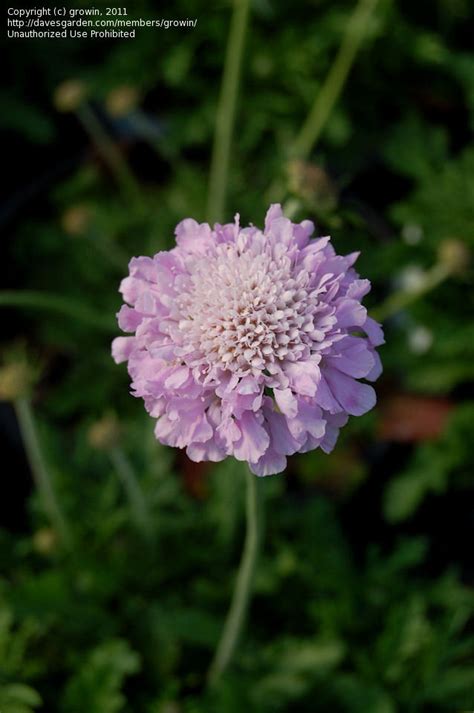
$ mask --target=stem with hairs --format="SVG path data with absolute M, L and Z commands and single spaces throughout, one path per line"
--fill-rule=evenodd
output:
M 315 100 L 308 116 L 290 150 L 290 154 L 296 158 L 306 158 L 314 148 L 329 117 L 343 89 L 358 52 L 366 33 L 368 22 L 379 0 L 359 0 L 348 22 L 343 40 L 333 64 Z
M 230 155 L 243 52 L 249 12 L 250 0 L 234 0 L 234 8 L 229 35 L 221 87 L 216 116 L 216 122 L 211 162 L 207 212 L 208 222 L 222 222 L 225 212 L 226 195 L 228 186 Z
M 19 397 L 14 401 L 14 405 L 20 430 L 33 477 L 45 510 L 65 547 L 70 548 L 72 540 L 66 519 L 61 509 L 54 490 L 53 483 L 44 458 L 36 428 L 34 416 L 30 401 L 27 397 Z
M 222 634 L 208 673 L 208 683 L 212 687 L 225 672 L 229 666 L 235 653 L 245 622 L 247 612 L 252 593 L 255 572 L 261 537 L 262 516 L 261 499 L 259 495 L 260 485 L 259 480 L 245 465 L 246 491 L 246 516 L 247 528 L 243 552 L 238 572 L 232 599 Z
M 315 99 L 308 115 L 300 131 L 290 146 L 288 152 L 288 158 L 306 160 L 314 149 L 343 90 L 359 50 L 365 37 L 368 23 L 376 7 L 378 0 L 359 0 L 348 22 L 342 42 L 334 61 Z M 286 192 L 282 179 L 277 179 L 272 184 L 268 192 L 270 200 L 283 200 Z

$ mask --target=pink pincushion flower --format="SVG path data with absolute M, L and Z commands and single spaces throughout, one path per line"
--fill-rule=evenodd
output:
M 230 455 L 249 464 L 252 471 L 261 476 L 284 471 L 287 455 L 318 448 L 330 453 L 349 415 L 359 416 L 372 409 L 376 400 L 374 389 L 357 379 L 376 380 L 383 369 L 374 347 L 384 343 L 381 327 L 369 317 L 360 300 L 370 291 L 370 284 L 352 269 L 359 253 L 337 256 L 327 237 L 310 240 L 315 225 L 309 220 L 296 225 L 282 215 L 280 205 L 272 205 L 267 213 L 264 231 L 252 226 L 241 229 L 237 215 L 234 224 L 208 226 L 187 218 L 176 227 L 177 247 L 154 256 L 133 258 L 120 289 L 126 303 L 117 314 L 120 328 L 135 335 L 115 338 L 111 351 L 116 362 L 127 361 L 134 395 L 144 399 L 146 409 L 157 421 L 154 434 L 163 443 L 185 449 L 192 461 L 219 461 Z

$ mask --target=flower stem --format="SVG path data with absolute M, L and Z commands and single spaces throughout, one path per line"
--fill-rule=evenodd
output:
M 63 543 L 68 549 L 71 545 L 71 537 L 68 525 L 57 500 L 50 475 L 42 452 L 37 432 L 33 413 L 29 399 L 25 397 L 20 397 L 15 400 L 14 405 L 21 433 L 34 481 L 37 487 L 45 509 L 54 527 L 58 533 Z
M 287 159 L 307 159 L 315 147 L 339 97 L 342 92 L 366 32 L 367 23 L 377 4 L 378 0 L 359 0 L 347 24 L 345 34 L 335 59 L 318 93 L 315 98 L 309 113 L 299 133 L 291 144 L 287 153 Z M 287 177 L 279 176 L 273 180 L 266 194 L 268 199 L 273 202 L 278 201 L 282 202 L 288 192 L 287 183 Z
M 360 0 L 348 22 L 344 38 L 333 64 L 315 100 L 308 116 L 300 132 L 296 138 L 290 150 L 291 157 L 305 159 L 314 148 L 329 117 L 343 89 L 359 49 L 366 33 L 367 23 L 377 4 L 378 0 Z
M 416 301 L 439 285 L 452 275 L 452 269 L 448 266 L 441 263 L 436 263 L 431 269 L 426 272 L 423 280 L 417 289 L 409 290 L 401 290 L 396 292 L 391 295 L 377 308 L 371 310 L 371 317 L 381 322 L 385 320 Z
M 151 519 L 144 495 L 135 473 L 123 450 L 119 446 L 115 446 L 110 449 L 109 454 L 112 463 L 121 482 L 129 501 L 131 513 L 137 527 L 142 532 L 146 539 L 150 540 L 152 534 Z
M 104 160 L 108 165 L 114 176 L 125 198 L 133 204 L 140 213 L 143 207 L 143 203 L 139 184 L 130 170 L 122 155 L 101 124 L 94 112 L 87 103 L 80 105 L 76 112 L 78 118 L 98 149 Z
M 221 637 L 208 674 L 208 681 L 210 686 L 214 685 L 227 669 L 235 652 L 244 624 L 251 596 L 255 570 L 261 537 L 261 505 L 259 495 L 259 484 L 258 479 L 246 466 L 246 512 L 247 528 L 243 552 L 230 607 Z
M 243 52 L 245 37 L 248 21 L 250 0 L 234 0 L 234 7 L 228 41 L 221 87 L 217 110 L 215 131 L 211 162 L 207 214 L 208 222 L 222 221 L 224 216 L 230 159 L 230 153 Z

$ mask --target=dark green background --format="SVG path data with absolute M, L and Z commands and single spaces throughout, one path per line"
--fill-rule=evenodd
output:
M 474 241 L 474 57 L 472 53 L 473 9 L 468 0 L 379 2 L 343 92 L 307 165 L 288 168 L 288 151 L 329 71 L 353 8 L 352 2 L 256 0 L 252 4 L 236 121 L 227 206 L 228 221 L 238 210 L 244 223 L 262 224 L 274 182 L 280 182 L 297 218 L 315 219 L 319 234 L 331 233 L 337 252 L 363 251 L 357 267 L 374 284 L 367 306 L 376 307 L 457 251 L 463 263 L 442 283 L 391 316 L 385 323 L 387 343 L 380 351 L 386 371 L 377 385 L 379 404 L 371 414 L 350 421 L 331 456 L 316 452 L 290 458 L 288 473 L 260 482 L 266 496 L 266 534 L 249 624 L 233 667 L 213 693 L 205 693 L 204 678 L 225 616 L 243 537 L 243 478 L 235 462 L 198 466 L 156 443 L 142 403 L 129 396 L 127 371 L 109 358 L 120 282 L 130 257 L 172 247 L 174 225 L 185 216 L 204 220 L 213 128 L 231 12 L 230 4 L 179 0 L 174 3 L 133 2 L 131 16 L 199 19 L 195 29 L 139 30 L 134 41 L 7 40 L 2 29 L 2 75 L 0 125 L 3 130 L 1 224 L 6 257 L 3 263 L 3 289 L 47 291 L 80 307 L 75 317 L 46 309 L 1 307 L 3 364 L 25 358 L 37 375 L 31 397 L 44 453 L 74 537 L 73 552 L 64 551 L 35 494 L 11 404 L 1 405 L 3 453 L 0 546 L 0 710 L 4 713 L 119 713 L 210 713 L 329 711 L 372 713 L 470 710 L 474 705 L 473 561 L 473 498 L 474 344 L 471 252 Z M 74 112 L 59 112 L 56 88 L 67 80 L 80 80 L 88 105 L 140 184 L 139 206 L 124 196 L 94 140 Z M 97 438 L 98 423 L 118 425 L 121 448 L 137 474 L 153 516 L 153 545 L 145 543 L 133 521 L 113 464 L 114 445 Z M 137 102 L 118 117 L 110 104 L 124 86 L 136 90 Z

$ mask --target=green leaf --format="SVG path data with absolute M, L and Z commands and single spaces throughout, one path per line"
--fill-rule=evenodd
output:
M 32 688 L 24 684 L 17 683 L 13 683 L 8 685 L 0 686 L 0 709 L 1 713 L 32 713 L 33 709 L 41 705 L 42 700 L 39 694 Z
M 67 684 L 61 709 L 65 713 L 119 713 L 123 708 L 126 702 L 121 690 L 126 677 L 137 672 L 139 668 L 139 658 L 126 641 L 120 640 L 112 640 L 100 645 L 92 651 Z

